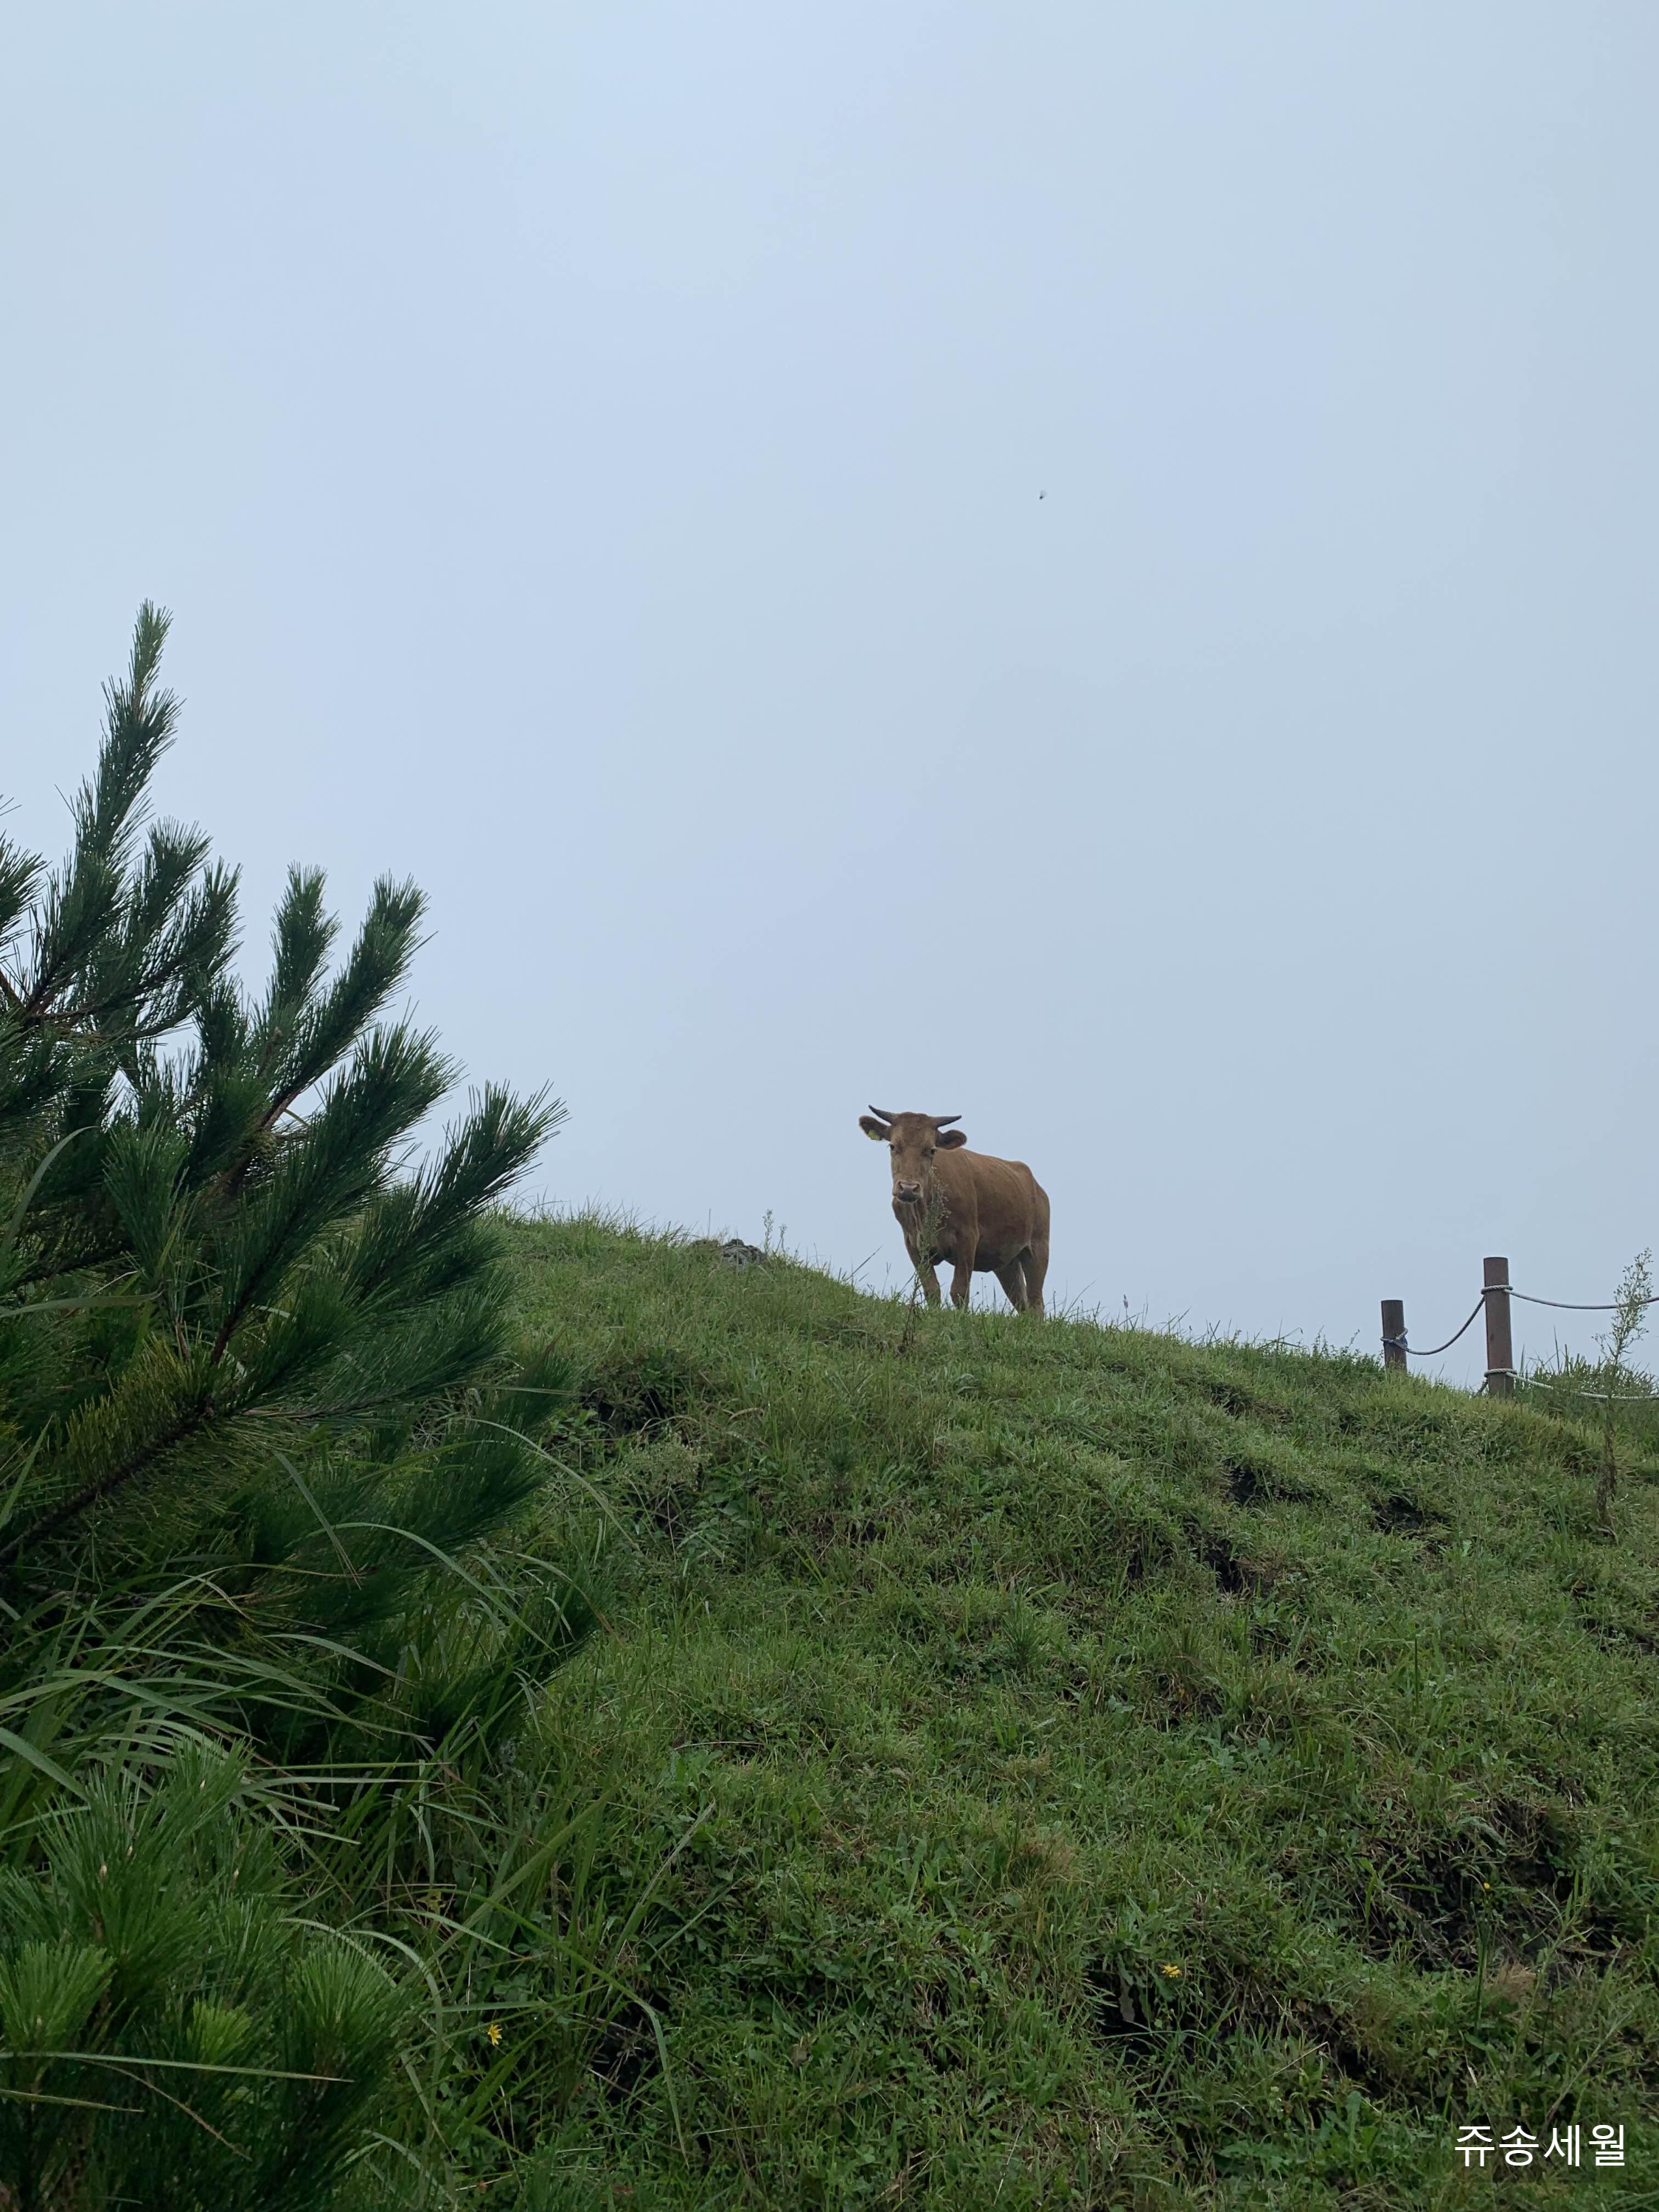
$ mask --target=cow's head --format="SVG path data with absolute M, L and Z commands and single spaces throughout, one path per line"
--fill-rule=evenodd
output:
M 886 1143 L 890 1148 L 894 1200 L 921 1208 L 932 1185 L 933 1160 L 937 1151 L 959 1148 L 966 1144 L 965 1133 L 947 1125 L 961 1119 L 957 1115 L 937 1117 L 917 1113 L 886 1114 L 874 1109 L 860 1118 L 860 1127 L 872 1141 Z

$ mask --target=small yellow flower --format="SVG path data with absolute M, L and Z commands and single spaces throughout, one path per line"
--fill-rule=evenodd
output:
M 498 2045 L 501 2039 L 501 2029 L 498 2024 L 491 2022 L 486 2030 L 487 2037 L 492 2045 Z
M 1160 1966 L 1160 1972 L 1167 1978 L 1176 1978 L 1181 1977 L 1183 1970 L 1179 1965 L 1173 1963 L 1165 1963 Z

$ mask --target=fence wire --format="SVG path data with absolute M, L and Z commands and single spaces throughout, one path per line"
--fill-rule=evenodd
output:
M 1460 1340 L 1483 1309 L 1488 1297 L 1496 1292 L 1528 1303 L 1557 1310 L 1610 1312 L 1621 1310 L 1622 1302 L 1589 1303 L 1554 1301 L 1520 1291 L 1509 1284 L 1486 1285 L 1472 1311 L 1456 1332 L 1439 1346 L 1420 1351 L 1410 1346 L 1405 1334 L 1382 1339 L 1385 1348 L 1397 1349 L 1408 1358 L 1425 1358 L 1438 1357 Z M 1643 1394 L 1615 1394 L 1583 1390 L 1566 1391 L 1564 1387 L 1518 1378 L 1525 1387 L 1604 1401 L 1653 1404 L 1659 1401 L 1655 1396 Z M 1659 1304 L 1659 1292 L 1639 1301 L 1643 1308 Z
M 1653 1406 L 1659 1402 L 1652 1394 L 1635 1393 L 1625 1394 L 1583 1389 L 1570 1389 L 1561 1385 L 1547 1382 L 1529 1377 L 1522 1376 L 1517 1378 L 1523 1389 L 1542 1390 L 1553 1395 L 1565 1395 L 1605 1402 L 1627 1402 Z
M 1431 1350 L 1418 1351 L 1410 1346 L 1404 1335 L 1395 1338 L 1384 1338 L 1385 1344 L 1396 1346 L 1411 1357 L 1425 1358 L 1437 1356 L 1449 1349 L 1464 1334 L 1482 1310 L 1487 1294 L 1484 1291 L 1463 1324 L 1444 1344 Z

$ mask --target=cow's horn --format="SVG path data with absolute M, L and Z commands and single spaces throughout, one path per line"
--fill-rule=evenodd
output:
M 877 1109 L 872 1105 L 869 1109 L 873 1115 L 881 1120 L 890 1123 L 896 1118 L 893 1115 L 882 1109 Z
M 933 1117 L 935 1128 L 944 1128 L 951 1124 L 960 1121 L 962 1117 L 959 1114 L 948 1116 Z

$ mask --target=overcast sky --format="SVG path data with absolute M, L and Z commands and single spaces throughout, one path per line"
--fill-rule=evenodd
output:
M 1374 1346 L 1380 1297 L 1400 1294 L 1422 1345 L 1463 1318 L 1491 1250 L 1547 1296 L 1601 1298 L 1658 1228 L 1655 738 L 1659 9 L 1626 4 L 963 4 L 231 6 L 71 3 L 14 13 L 5 56 L 0 775 L 21 831 L 55 853 L 140 599 L 175 611 L 167 672 L 188 703 L 160 795 L 245 867 L 251 974 L 289 861 L 320 863 L 349 920 L 379 872 L 413 872 L 432 899 L 416 1004 L 473 1074 L 555 1086 L 571 1109 L 540 1176 L 547 1196 L 758 1237 L 768 1209 L 794 1245 L 878 1286 L 903 1273 L 883 1155 L 856 1128 L 865 1105 L 959 1113 L 974 1146 L 1028 1160 L 1054 1200 L 1053 1301 Z M 1547 1353 L 1553 1317 L 1532 1314 L 1522 1345 Z M 1477 1330 L 1445 1368 L 1478 1374 Z

